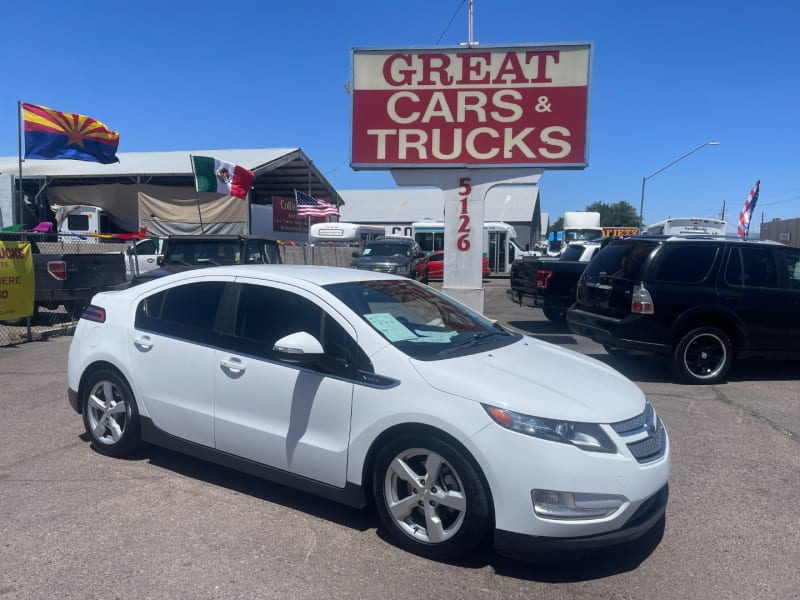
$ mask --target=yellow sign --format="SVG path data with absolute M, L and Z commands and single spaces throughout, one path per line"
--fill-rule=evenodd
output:
M 33 314 L 35 282 L 30 242 L 20 242 L 0 241 L 0 320 L 7 320 L 27 317 Z

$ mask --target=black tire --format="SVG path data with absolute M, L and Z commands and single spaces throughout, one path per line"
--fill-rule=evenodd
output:
M 91 374 L 83 386 L 80 399 L 85 429 L 90 438 L 95 449 L 101 453 L 111 456 L 121 456 L 131 453 L 141 445 L 139 415 L 133 394 L 124 378 L 111 369 L 101 369 Z
M 717 327 L 709 326 L 703 326 L 691 330 L 684 335 L 674 349 L 672 360 L 672 367 L 678 379 L 684 383 L 693 384 L 713 384 L 722 381 L 726 376 L 731 366 L 733 359 L 733 346 L 726 332 Z
M 377 455 L 372 478 L 373 496 L 379 516 L 388 534 L 398 546 L 415 554 L 438 560 L 446 560 L 468 553 L 486 536 L 490 523 L 490 508 L 487 490 L 474 463 L 459 450 L 445 441 L 428 435 L 407 435 L 391 441 Z M 436 469 L 432 482 L 426 468 L 434 465 Z
M 550 321 L 554 323 L 561 324 L 566 324 L 566 311 L 557 309 L 549 308 L 543 308 L 542 311 L 545 317 Z

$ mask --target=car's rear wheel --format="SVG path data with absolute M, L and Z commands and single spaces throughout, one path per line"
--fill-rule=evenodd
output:
M 689 331 L 681 339 L 675 348 L 672 359 L 673 368 L 678 378 L 685 383 L 696 384 L 714 384 L 724 379 L 728 372 L 733 360 L 733 347 L 729 337 L 722 329 L 711 326 L 702 326 Z
M 125 379 L 113 370 L 102 369 L 92 373 L 83 387 L 81 402 L 85 428 L 94 446 L 99 452 L 112 456 L 122 456 L 135 450 L 140 445 L 140 436 L 139 417 L 133 394 Z
M 476 467 L 463 453 L 443 440 L 426 435 L 402 436 L 391 441 L 377 455 L 373 477 L 373 490 L 377 511 L 388 533 L 399 546 L 414 553 L 434 559 L 449 559 L 469 552 L 486 536 L 490 521 L 490 509 L 487 491 Z

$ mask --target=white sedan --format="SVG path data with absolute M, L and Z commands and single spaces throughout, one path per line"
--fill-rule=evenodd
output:
M 641 390 L 621 374 L 595 360 L 507 330 L 435 290 L 405 278 L 366 271 L 313 266 L 253 265 L 212 268 L 169 276 L 122 291 L 97 294 L 78 323 L 69 352 L 68 389 L 71 406 L 81 415 L 94 448 L 111 456 L 125 455 L 144 440 L 358 507 L 374 502 L 385 529 L 399 546 L 425 556 L 444 560 L 467 552 L 491 535 L 497 552 L 522 557 L 563 549 L 595 547 L 637 539 L 664 517 L 671 460 L 667 432 Z

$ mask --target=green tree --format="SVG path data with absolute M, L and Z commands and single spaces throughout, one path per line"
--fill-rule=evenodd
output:
M 601 226 L 606 227 L 641 227 L 641 223 L 636 208 L 628 202 L 623 200 L 613 204 L 608 204 L 598 201 L 587 206 L 585 210 L 589 212 L 599 212 L 601 216 Z

